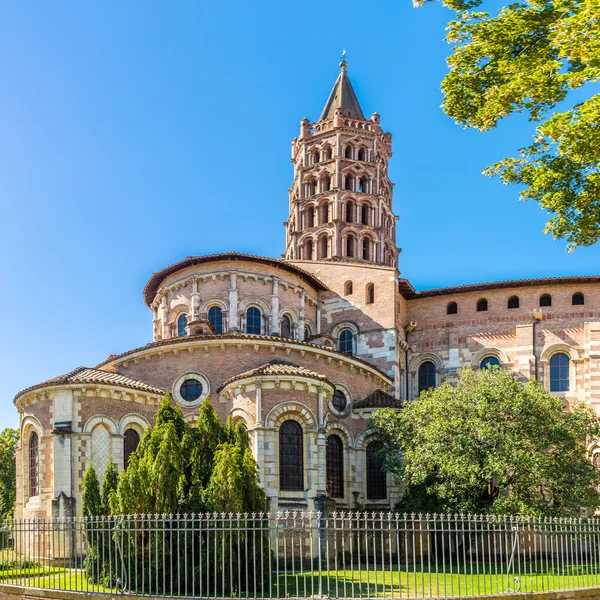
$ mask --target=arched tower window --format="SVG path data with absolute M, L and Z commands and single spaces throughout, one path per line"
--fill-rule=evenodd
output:
M 363 239 L 362 250 L 362 256 L 363 260 L 370 260 L 371 252 L 371 241 L 368 237 Z
M 319 258 L 324 259 L 328 257 L 328 239 L 326 235 L 324 235 L 319 239 L 318 244 L 318 252 Z
M 30 434 L 29 441 L 29 496 L 31 497 L 39 495 L 39 441 L 38 434 L 34 431 Z
M 369 189 L 369 181 L 367 177 L 361 177 L 359 183 L 359 189 L 358 191 L 362 193 L 368 193 Z
M 124 468 L 127 468 L 131 456 L 133 452 L 135 452 L 140 441 L 140 434 L 134 429 L 130 428 L 125 431 L 124 436 L 123 446 L 124 456 Z
M 476 308 L 477 312 L 483 312 L 488 310 L 488 303 L 487 299 L 480 299 L 477 303 Z
M 304 257 L 303 255 L 304 260 L 312 260 L 313 254 L 313 243 L 310 239 L 306 241 L 304 248 Z
M 579 292 L 572 295 L 572 305 L 584 305 L 584 294 Z
M 292 321 L 288 315 L 283 315 L 281 323 L 281 337 L 288 338 L 292 338 Z
M 306 341 L 307 341 L 310 339 L 311 335 L 311 331 L 309 326 L 305 325 L 304 330 L 304 336 L 303 340 Z
M 344 353 L 348 355 L 352 356 L 354 352 L 353 345 L 353 337 L 351 329 L 343 329 L 340 333 L 338 338 L 339 348 L 340 352 Z
M 325 203 L 321 206 L 321 222 L 324 223 L 328 223 L 329 221 L 329 202 Z
M 246 333 L 251 334 L 261 334 L 261 312 L 258 308 L 254 307 L 249 307 L 246 312 Z
M 569 391 L 569 381 L 570 361 L 568 356 L 563 353 L 556 353 L 550 359 L 550 391 L 555 392 L 564 392 Z
M 358 151 L 358 160 L 361 161 L 365 161 L 366 159 L 366 151 L 364 148 L 360 148 Z
M 542 307 L 551 307 L 552 305 L 552 298 L 550 294 L 544 294 L 540 297 L 539 306 Z
M 420 393 L 423 391 L 431 389 L 436 387 L 436 368 L 434 363 L 430 361 L 427 361 L 422 363 L 419 367 L 418 372 L 418 392 Z
M 354 220 L 354 206 L 352 202 L 348 201 L 347 203 L 346 201 L 346 222 L 353 222 Z
M 352 146 L 349 145 L 345 147 L 344 152 L 344 157 L 347 159 L 352 159 L 353 157 L 353 150 Z
M 307 218 L 307 227 L 310 228 L 314 227 L 315 221 L 315 211 L 314 207 L 309 207 L 306 212 Z
M 455 302 L 449 302 L 447 306 L 447 314 L 450 315 L 457 314 L 457 303 Z
M 341 438 L 337 435 L 331 435 L 327 438 L 326 451 L 326 484 L 327 494 L 332 498 L 344 498 L 344 479 L 343 456 L 343 444 Z
M 373 304 L 375 301 L 375 295 L 374 284 L 370 283 L 366 286 L 366 303 L 369 304 Z
M 367 445 L 366 452 L 367 500 L 383 500 L 387 498 L 387 480 L 385 472 L 383 470 L 383 460 L 382 451 L 383 447 L 381 443 L 377 441 L 372 441 Z
M 507 308 L 510 309 L 514 309 L 519 308 L 520 304 L 519 297 L 517 296 L 513 296 L 508 299 Z
M 491 356 L 484 359 L 483 360 L 480 364 L 480 369 L 488 369 L 495 366 L 500 366 L 500 362 L 498 358 L 493 356 Z
M 351 295 L 352 295 L 353 291 L 353 285 L 352 281 L 347 281 L 345 284 L 344 289 L 344 293 L 346 296 Z
M 356 239 L 353 235 L 348 235 L 346 239 L 346 256 L 350 258 L 354 258 L 355 257 L 355 253 Z
M 353 191 L 354 189 L 354 177 L 351 175 L 346 175 L 344 178 L 344 189 L 346 190 Z
M 332 159 L 333 155 L 333 151 L 331 146 L 327 146 L 325 150 L 325 159 L 328 160 Z
M 219 334 L 223 332 L 223 320 L 222 309 L 218 306 L 214 306 L 209 309 L 208 314 L 208 318 L 209 322 L 214 328 L 215 332 Z
M 367 204 L 363 204 L 361 207 L 361 220 L 362 224 L 369 225 L 369 218 L 370 206 Z
M 301 426 L 295 421 L 290 420 L 282 423 L 279 433 L 279 457 L 280 489 L 284 491 L 303 491 L 304 487 L 303 450 L 303 434 Z
M 187 320 L 187 316 L 186 314 L 182 314 L 178 317 L 177 322 L 177 333 L 178 337 L 188 336 L 187 325 L 188 321 Z

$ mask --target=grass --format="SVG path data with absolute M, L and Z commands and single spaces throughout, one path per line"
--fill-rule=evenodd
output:
M 472 573 L 439 572 L 431 574 L 423 570 L 415 569 L 386 571 L 360 570 L 337 570 L 307 571 L 283 574 L 272 573 L 272 596 L 276 598 L 305 597 L 322 595 L 330 597 L 399 598 L 476 596 L 507 593 L 518 589 L 511 575 L 474 564 Z M 105 593 L 114 593 L 117 591 L 88 581 L 83 570 L 58 567 L 37 567 L 0 569 L 0 582 L 38 588 Z M 600 573 L 583 573 L 576 567 L 570 567 L 560 574 L 549 571 L 536 571 L 527 567 L 527 574 L 520 577 L 520 592 L 534 592 L 599 586 L 600 582 Z

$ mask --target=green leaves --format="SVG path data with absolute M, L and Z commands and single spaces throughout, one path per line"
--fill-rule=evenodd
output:
M 527 186 L 520 198 L 537 200 L 551 216 L 545 232 L 569 242 L 569 250 L 598 241 L 600 235 L 598 197 L 600 159 L 598 142 L 600 119 L 598 108 L 600 97 L 596 95 L 563 113 L 548 115 L 559 102 L 568 100 L 569 91 L 600 80 L 600 0 L 523 0 L 501 8 L 495 15 L 469 10 L 483 4 L 483 0 L 443 0 L 444 4 L 457 12 L 456 19 L 449 23 L 447 39 L 454 51 L 448 59 L 449 71 L 442 83 L 444 111 L 463 127 L 484 131 L 495 127 L 501 119 L 526 110 L 532 121 L 540 122 L 533 145 L 521 149 L 519 158 L 507 158 L 486 170 L 486 174 L 500 176 L 503 182 Z
M 387 457 L 386 466 L 402 479 L 408 492 L 403 507 L 412 510 L 433 510 L 448 512 L 490 512 L 516 514 L 555 515 L 576 512 L 583 507 L 593 510 L 599 503 L 596 487 L 600 481 L 600 476 L 586 456 L 587 440 L 598 439 L 600 429 L 595 414 L 583 405 L 567 413 L 561 401 L 542 389 L 536 382 L 520 383 L 509 373 L 496 367 L 476 372 L 463 370 L 456 386 L 446 383 L 438 388 L 424 393 L 398 413 L 391 410 L 378 411 L 374 416 L 372 427 L 385 443 Z
M 13 514 L 16 497 L 16 471 L 15 452 L 19 435 L 17 430 L 9 428 L 5 428 L 0 434 L 0 523 Z

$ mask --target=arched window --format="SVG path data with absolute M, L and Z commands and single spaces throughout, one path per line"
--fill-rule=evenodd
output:
M 208 314 L 208 318 L 209 322 L 214 328 L 215 332 L 219 334 L 223 332 L 223 320 L 222 309 L 218 306 L 214 306 L 209 309 Z
M 520 304 L 519 297 L 517 296 L 513 296 L 508 299 L 507 308 L 510 309 L 514 309 L 519 308 Z
M 292 338 L 292 321 L 288 315 L 283 315 L 281 323 L 281 337 L 288 338 Z
M 367 497 L 368 500 L 383 500 L 387 498 L 387 484 L 386 475 L 383 469 L 382 443 L 376 441 L 372 441 L 367 445 L 366 452 Z
M 584 294 L 579 292 L 572 295 L 572 305 L 584 305 Z
M 314 207 L 309 207 L 307 210 L 306 214 L 307 224 L 307 228 L 311 228 L 314 227 L 315 221 L 315 211 Z
M 124 436 L 123 448 L 124 450 L 124 468 L 127 468 L 131 454 L 136 450 L 138 445 L 140 441 L 140 434 L 135 430 L 130 428 L 125 431 Z
M 455 302 L 449 302 L 447 306 L 447 314 L 450 315 L 457 314 L 457 303 Z
M 321 187 L 322 191 L 329 191 L 331 188 L 331 181 L 330 177 L 325 177 L 321 179 Z
M 344 289 L 344 293 L 346 296 L 351 295 L 352 295 L 353 291 L 353 285 L 352 281 L 347 281 L 345 284 Z
M 570 361 L 568 356 L 563 353 L 556 353 L 550 359 L 550 391 L 555 392 L 564 392 L 569 391 L 569 381 Z
M 362 250 L 362 256 L 363 260 L 369 260 L 371 252 L 370 251 L 371 246 L 371 242 L 369 238 L 365 238 L 363 239 Z
M 375 295 L 374 284 L 370 283 L 366 286 L 366 303 L 369 304 L 373 304 L 375 301 Z
M 540 297 L 539 306 L 542 307 L 548 307 L 552 306 L 552 298 L 550 294 L 544 294 Z
M 320 259 L 324 259 L 328 257 L 328 239 L 326 235 L 324 235 L 319 239 L 318 244 L 318 256 Z
M 347 159 L 352 159 L 353 157 L 353 151 L 352 146 L 349 145 L 345 147 L 344 153 L 344 157 Z
M 333 155 L 333 151 L 331 146 L 327 146 L 325 152 L 326 161 L 332 159 Z
M 418 392 L 420 393 L 423 391 L 436 387 L 436 368 L 434 363 L 430 361 L 427 361 L 422 363 L 419 367 L 418 372 Z
M 246 314 L 246 332 L 249 334 L 261 334 L 261 312 L 258 308 L 254 307 L 248 307 Z
M 311 332 L 310 327 L 305 325 L 304 330 L 304 336 L 303 340 L 306 341 L 308 341 L 309 340 L 311 336 Z
M 343 444 L 341 439 L 338 435 L 331 435 L 327 438 L 326 451 L 326 484 L 327 494 L 332 498 L 344 498 L 344 492 Z
M 346 202 L 346 222 L 353 222 L 354 218 L 353 202 Z
M 319 163 L 319 151 L 317 150 L 315 150 L 312 156 L 313 156 L 313 164 L 315 164 Z
M 369 225 L 369 218 L 370 206 L 366 204 L 361 205 L 361 220 L 362 224 Z
M 332 401 L 332 405 L 335 410 L 341 413 L 345 411 L 348 403 L 345 395 L 343 391 L 336 389 Z
M 280 489 L 284 491 L 303 491 L 304 487 L 303 476 L 303 435 L 301 426 L 294 420 L 284 421 L 280 428 L 279 435 L 279 455 Z
M 304 257 L 302 257 L 306 260 L 312 260 L 313 252 L 313 243 L 310 239 L 306 241 L 304 249 Z
M 39 439 L 37 434 L 34 430 L 29 437 L 29 496 L 31 497 L 39 495 Z
M 345 177 L 344 188 L 346 190 L 353 191 L 354 187 L 354 177 L 350 175 L 346 175 Z
M 360 148 L 358 151 L 358 160 L 361 161 L 365 161 L 366 159 L 366 151 L 364 148 Z
M 488 309 L 488 303 L 487 299 L 480 299 L 477 303 L 476 308 L 477 312 L 481 312 L 489 310 Z
M 178 317 L 177 322 L 177 333 L 178 337 L 188 336 L 187 325 L 187 316 L 186 314 L 182 314 Z
M 362 193 L 368 193 L 368 185 L 369 181 L 367 177 L 361 177 L 359 181 L 359 189 L 358 191 Z
M 488 369 L 495 366 L 500 366 L 500 362 L 498 358 L 493 356 L 490 356 L 483 359 L 480 364 L 480 369 Z
M 352 258 L 356 257 L 355 256 L 355 252 L 356 238 L 352 235 L 348 235 L 346 239 L 346 256 Z
M 340 352 L 344 353 L 348 355 L 352 356 L 354 352 L 353 345 L 353 337 L 351 329 L 343 329 L 340 333 L 338 338 L 339 348 Z
M 325 223 L 329 222 L 329 203 L 323 203 L 321 207 L 321 223 Z

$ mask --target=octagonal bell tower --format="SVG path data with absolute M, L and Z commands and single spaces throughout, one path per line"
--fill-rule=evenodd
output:
M 342 60 L 338 76 L 319 120 L 311 124 L 305 117 L 301 122 L 300 136 L 292 141 L 292 161 L 294 165 L 294 179 L 289 193 L 290 215 L 286 223 L 286 251 L 284 256 L 288 260 L 339 261 L 357 261 L 398 267 L 398 249 L 395 243 L 396 218 L 392 206 L 392 194 L 393 186 L 388 177 L 388 163 L 392 153 L 391 134 L 381 131 L 379 115 L 375 112 L 369 120 L 365 118 L 347 73 L 347 63 Z

